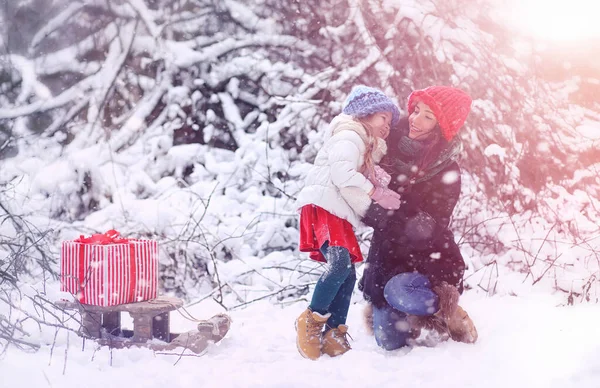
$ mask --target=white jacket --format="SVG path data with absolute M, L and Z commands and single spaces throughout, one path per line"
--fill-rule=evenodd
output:
M 369 139 L 364 127 L 350 116 L 341 113 L 333 119 L 329 128 L 329 137 L 325 142 L 315 158 L 314 164 L 309 171 L 305 180 L 305 186 L 297 196 L 297 208 L 310 204 L 316 205 L 339 217 L 348 220 L 354 227 L 359 226 L 361 220 L 371 203 L 371 199 L 368 194 L 373 188 L 373 184 L 360 172 L 364 167 L 364 157 L 367 143 Z M 378 163 L 387 150 L 385 140 L 374 138 L 377 144 L 373 153 L 373 162 Z

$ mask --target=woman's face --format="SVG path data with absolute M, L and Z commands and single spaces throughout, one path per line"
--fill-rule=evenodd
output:
M 377 137 L 385 140 L 388 136 L 390 132 L 390 128 L 392 119 L 392 112 L 379 112 L 366 116 L 363 120 L 370 125 L 373 131 L 373 135 Z
M 430 107 L 421 101 L 418 101 L 414 109 L 413 113 L 410 114 L 409 119 L 409 127 L 410 129 L 408 137 L 415 140 L 425 140 L 430 138 L 435 132 L 437 123 L 437 120 Z

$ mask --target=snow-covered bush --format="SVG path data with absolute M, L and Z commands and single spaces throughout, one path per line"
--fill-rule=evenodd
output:
M 565 291 L 572 301 L 598 300 L 596 255 L 598 179 L 593 158 L 599 116 L 587 107 L 571 104 L 569 98 L 577 89 L 578 81 L 552 82 L 533 76 L 533 54 L 516 50 L 503 28 L 489 16 L 490 1 L 282 1 L 93 0 L 84 2 L 56 1 L 44 21 L 31 20 L 33 35 L 23 37 L 20 47 L 4 45 L 0 66 L 0 180 L 16 182 L 13 196 L 19 200 L 19 214 L 32 222 L 59 225 L 54 241 L 113 228 L 128 236 L 156 238 L 161 244 L 161 284 L 163 290 L 191 297 L 210 294 L 230 308 L 264 296 L 303 297 L 320 268 L 297 253 L 297 218 L 293 202 L 308 166 L 322 143 L 323 128 L 339 110 L 346 94 L 357 82 L 377 86 L 396 97 L 402 109 L 411 90 L 438 83 L 459 86 L 474 96 L 473 110 L 461 135 L 465 143 L 463 195 L 452 224 L 469 265 L 469 285 L 493 292 L 519 292 L 508 279 L 517 279 L 526 286 L 546 284 L 549 290 Z M 24 12 L 38 2 L 7 7 L 3 12 Z M 368 248 L 368 230 L 361 231 L 363 247 Z

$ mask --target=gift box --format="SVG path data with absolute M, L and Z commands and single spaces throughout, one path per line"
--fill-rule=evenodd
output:
M 61 291 L 65 291 L 77 296 L 80 303 L 101 306 L 110 306 L 153 299 L 157 298 L 158 268 L 158 245 L 156 241 L 123 238 L 117 231 L 112 230 L 102 234 L 96 234 L 89 237 L 80 236 L 77 240 L 63 241 L 61 249 Z

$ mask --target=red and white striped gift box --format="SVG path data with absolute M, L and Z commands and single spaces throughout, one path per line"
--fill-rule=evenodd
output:
M 102 306 L 109 306 L 153 299 L 157 297 L 158 270 L 158 245 L 156 241 L 121 238 L 117 231 L 109 231 L 104 234 L 99 234 L 86 238 L 82 236 L 78 239 L 62 242 L 61 257 L 61 290 L 74 294 L 82 304 Z

